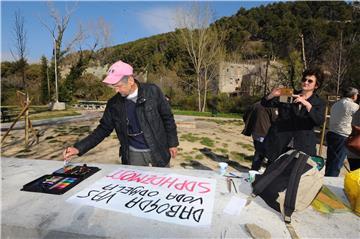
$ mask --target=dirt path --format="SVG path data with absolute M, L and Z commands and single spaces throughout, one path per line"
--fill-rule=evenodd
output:
M 178 133 L 180 142 L 179 151 L 177 158 L 171 161 L 171 167 L 191 168 L 217 170 L 219 161 L 224 161 L 229 163 L 235 169 L 241 170 L 250 165 L 249 161 L 253 152 L 253 150 L 251 138 L 240 135 L 243 128 L 242 120 L 233 120 L 213 118 L 198 118 L 181 116 L 177 117 Z M 40 126 L 35 128 L 41 133 L 39 144 L 33 143 L 29 150 L 24 150 L 24 130 L 13 130 L 6 140 L 1 149 L 2 156 L 7 157 L 14 157 L 53 160 L 62 160 L 62 152 L 65 147 L 73 144 L 80 139 L 83 138 L 97 126 L 99 118 L 95 119 L 54 125 Z M 114 164 L 120 163 L 118 157 L 119 143 L 115 134 L 113 133 L 96 147 L 81 157 L 74 158 L 73 162 L 78 162 L 89 163 L 93 162 Z
M 224 119 L 209 117 L 176 116 L 176 120 L 178 128 L 178 135 L 180 143 L 178 155 L 176 159 L 171 161 L 171 167 L 180 168 L 190 168 L 210 170 L 218 170 L 218 162 L 227 162 L 232 170 L 245 171 L 249 169 L 254 149 L 252 145 L 252 139 L 241 134 L 243 127 L 243 122 L 239 119 Z M 79 122 L 73 122 L 35 127 L 41 133 L 39 144 L 35 144 L 34 139 L 32 139 L 33 143 L 29 150 L 24 150 L 24 130 L 13 130 L 5 141 L 1 148 L 1 153 L 3 157 L 12 157 L 27 158 L 49 160 L 62 160 L 62 153 L 63 149 L 88 135 L 98 124 L 99 118 L 83 120 Z M 114 131 L 112 134 L 96 147 L 81 157 L 77 157 L 72 160 L 73 162 L 86 163 L 90 164 L 94 162 L 99 163 L 120 164 L 118 154 L 119 146 L 120 145 Z M 325 146 L 322 157 L 326 156 L 326 148 Z

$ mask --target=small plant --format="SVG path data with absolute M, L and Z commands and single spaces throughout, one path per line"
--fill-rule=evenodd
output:
M 195 159 L 200 160 L 201 160 L 205 157 L 201 154 L 199 154 L 195 156 Z
M 254 149 L 253 145 L 249 144 L 245 144 L 241 142 L 237 142 L 236 144 L 248 150 L 249 151 L 254 151 Z
M 191 142 L 195 142 L 199 140 L 200 140 L 200 138 L 195 136 L 191 133 L 187 133 L 189 134 L 185 134 L 180 137 L 183 141 L 184 140 Z
M 251 161 L 252 159 L 252 157 L 250 156 L 245 155 L 245 154 L 233 151 L 230 152 L 231 159 L 238 161 Z
M 189 161 L 193 160 L 192 156 L 188 155 L 185 155 L 184 158 L 184 160 Z
M 202 137 L 200 142 L 201 144 L 209 147 L 213 147 L 214 145 L 214 140 L 211 139 L 207 137 Z
M 228 152 L 228 150 L 223 148 L 216 148 L 215 151 L 220 152 L 223 154 L 227 154 Z
M 75 129 L 70 133 L 74 134 L 80 134 L 90 132 L 90 126 L 81 126 Z

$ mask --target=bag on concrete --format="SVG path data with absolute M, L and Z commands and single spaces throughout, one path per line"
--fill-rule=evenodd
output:
M 360 216 L 360 169 L 358 169 L 353 171 L 349 172 L 345 175 L 344 184 L 344 190 L 347 197 L 351 205 L 351 207 L 358 216 Z
M 301 211 L 309 206 L 320 190 L 323 184 L 324 172 L 324 160 L 320 157 L 312 157 L 300 151 L 292 149 L 277 158 L 272 164 L 270 164 L 262 175 L 256 175 L 255 181 L 252 184 L 253 188 L 252 197 L 259 195 L 269 206 L 278 211 L 281 212 L 284 217 L 285 222 L 290 223 L 291 221 L 291 216 L 294 211 Z

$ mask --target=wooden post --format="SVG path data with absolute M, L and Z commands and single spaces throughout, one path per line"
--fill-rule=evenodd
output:
M 30 101 L 28 105 L 25 105 L 25 106 L 16 118 L 10 127 L 2 138 L 1 143 L 5 140 L 6 137 L 9 133 L 16 123 L 25 112 L 28 108 L 30 103 Z
M 307 65 L 305 51 L 304 37 L 302 33 L 300 34 L 299 35 L 301 39 L 302 47 L 302 59 L 304 67 L 304 71 L 305 70 L 307 69 Z
M 318 155 L 321 156 L 322 154 L 323 147 L 325 135 L 327 121 L 327 117 L 329 110 L 329 104 L 328 101 L 325 109 L 325 118 L 324 122 L 322 126 L 321 135 L 320 145 Z
M 29 108 L 28 106 L 25 112 L 25 148 L 28 148 L 29 140 Z M 26 93 L 26 105 L 29 105 L 29 100 L 28 93 Z

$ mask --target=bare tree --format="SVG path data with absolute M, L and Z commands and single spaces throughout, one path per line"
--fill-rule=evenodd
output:
M 108 43 L 110 39 L 110 29 L 108 24 L 101 18 L 94 24 L 90 22 L 85 29 L 80 23 L 78 33 L 81 39 L 78 43 L 78 51 L 72 54 L 68 54 L 65 58 L 66 58 L 67 65 L 70 65 L 70 69 L 69 73 L 66 77 L 61 87 L 60 97 L 64 100 L 72 100 L 75 87 L 75 81 L 81 78 L 86 69 L 89 65 L 91 61 L 96 59 L 97 51 L 100 47 L 106 48 Z
M 354 47 L 359 40 L 359 36 L 358 32 L 354 31 L 349 36 L 344 36 L 344 32 L 345 31 L 341 30 L 339 40 L 330 46 L 325 58 L 326 60 L 325 64 L 330 73 L 329 83 L 326 84 L 327 88 L 336 89 L 334 93 L 339 96 L 340 87 L 344 84 L 344 77 L 349 69 L 350 66 L 349 57 Z
M 91 35 L 92 34 L 99 49 L 101 49 L 102 50 L 98 53 L 100 54 L 104 57 L 108 54 L 110 50 L 109 46 L 111 45 L 111 28 L 110 24 L 105 21 L 101 16 L 94 25 L 94 26 L 89 25 L 89 29 L 93 30 L 92 31 Z
M 223 35 L 218 33 L 217 29 L 214 28 L 209 31 L 209 39 L 211 40 L 211 44 L 208 44 L 206 54 L 204 55 L 203 68 L 202 66 L 203 76 L 203 86 L 202 90 L 203 94 L 203 98 L 202 111 L 204 112 L 206 108 L 207 95 L 209 87 L 209 83 L 215 81 L 219 74 L 219 63 L 224 59 L 225 51 L 223 47 Z
M 181 9 L 178 10 L 175 21 L 176 23 L 176 27 L 179 32 L 179 41 L 186 49 L 189 56 L 196 75 L 196 87 L 198 102 L 198 110 L 204 112 L 209 80 L 214 78 L 214 72 L 210 71 L 213 67 L 218 65 L 221 51 L 220 49 L 221 45 L 221 38 L 217 31 L 213 28 L 209 26 L 214 15 L 208 5 L 202 7 L 198 4 L 193 4 L 189 10 Z
M 15 41 L 15 46 L 16 52 L 11 51 L 11 53 L 15 60 L 17 61 L 18 65 L 18 70 L 19 68 L 21 72 L 22 84 L 22 89 L 26 89 L 25 70 L 27 62 L 26 57 L 26 50 L 27 34 L 25 29 L 24 26 L 25 21 L 23 16 L 21 14 L 19 9 L 18 11 L 16 11 L 14 15 L 15 17 L 15 21 L 13 30 Z
M 49 14 L 53 22 L 47 22 L 40 18 L 40 21 L 49 32 L 54 42 L 54 57 L 57 64 L 57 69 L 64 55 L 70 51 L 74 45 L 80 41 L 83 37 L 82 32 L 78 32 L 68 44 L 63 48 L 63 40 L 64 34 L 67 28 L 70 21 L 71 16 L 77 7 L 77 2 L 71 8 L 66 5 L 66 12 L 63 16 L 54 6 L 52 2 L 47 2 L 49 10 Z

